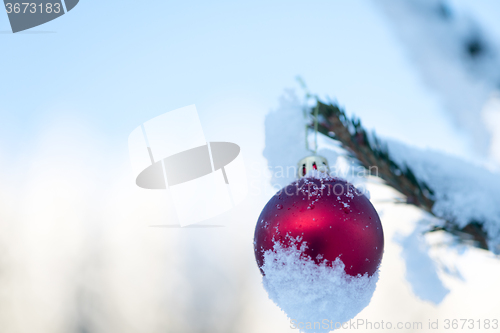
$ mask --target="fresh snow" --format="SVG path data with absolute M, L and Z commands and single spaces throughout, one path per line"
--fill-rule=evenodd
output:
M 435 202 L 432 212 L 439 217 L 452 221 L 460 228 L 465 227 L 469 222 L 474 221 L 482 223 L 484 229 L 490 237 L 488 244 L 490 250 L 496 254 L 500 254 L 500 175 L 484 168 L 464 161 L 437 151 L 417 149 L 391 140 L 387 140 L 390 157 L 400 165 L 409 165 L 417 178 L 426 182 L 434 192 Z
M 353 318 L 369 304 L 376 287 L 379 275 L 378 271 L 371 276 L 366 275 L 354 277 L 346 274 L 344 270 L 344 264 L 338 257 L 332 266 L 327 266 L 325 262 L 318 265 L 309 257 L 304 257 L 303 252 L 307 246 L 306 242 L 302 242 L 300 248 L 294 243 L 289 247 L 282 247 L 279 242 L 275 242 L 274 249 L 264 252 L 264 264 L 261 268 L 264 272 L 263 283 L 270 297 L 286 314 L 294 325 L 304 332 L 328 332 Z

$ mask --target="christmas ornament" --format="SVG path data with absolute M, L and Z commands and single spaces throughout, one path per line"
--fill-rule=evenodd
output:
M 285 247 L 289 246 L 292 239 L 300 238 L 299 245 L 303 242 L 307 243 L 308 248 L 303 254 L 312 258 L 317 263 L 327 260 L 330 266 L 338 257 L 344 263 L 346 273 L 353 276 L 368 274 L 373 275 L 379 266 L 382 256 L 384 243 L 382 227 L 377 213 L 368 199 L 352 185 L 341 179 L 328 177 L 306 177 L 287 186 L 271 198 L 260 215 L 255 232 L 255 254 L 259 267 L 263 267 L 265 251 L 272 250 L 277 241 Z
M 382 226 L 377 213 L 367 197 L 344 179 L 329 177 L 327 160 L 320 156 L 309 156 L 299 162 L 298 174 L 301 178 L 276 193 L 265 206 L 258 220 L 255 231 L 254 246 L 256 260 L 263 276 L 263 281 L 271 299 L 277 303 L 288 315 L 291 319 L 310 321 L 321 321 L 325 319 L 342 322 L 351 319 L 369 303 L 378 279 L 378 268 L 382 258 L 384 243 Z

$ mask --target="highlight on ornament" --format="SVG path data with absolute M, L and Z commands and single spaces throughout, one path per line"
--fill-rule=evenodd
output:
M 268 202 L 260 215 L 256 226 L 254 240 L 254 250 L 257 263 L 263 277 L 263 284 L 270 298 L 292 319 L 304 322 L 320 322 L 326 319 L 336 322 L 346 322 L 353 318 L 369 304 L 378 280 L 379 270 L 384 248 L 384 240 L 382 227 L 378 214 L 366 196 L 351 184 L 343 179 L 329 176 L 327 160 L 319 156 L 309 156 L 299 162 L 299 179 L 279 191 Z M 327 332 L 332 329 L 317 329 L 313 332 Z

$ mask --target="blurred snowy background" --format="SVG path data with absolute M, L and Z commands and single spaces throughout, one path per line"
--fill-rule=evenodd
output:
M 152 332 L 293 332 L 286 317 L 266 296 L 253 255 L 253 231 L 259 213 L 274 191 L 263 153 L 266 142 L 266 114 L 297 110 L 303 93 L 295 81 L 296 74 L 304 77 L 312 93 L 337 99 L 349 113 L 358 115 L 368 129 L 375 129 L 380 136 L 425 149 L 438 150 L 497 172 L 500 164 L 500 44 L 500 2 L 489 0 L 354 1 L 339 1 L 165 2 L 83 1 L 67 15 L 35 29 L 12 35 L 6 15 L 0 19 L 1 61 L 0 80 L 0 332 Z M 435 245 L 432 237 L 421 237 L 422 213 L 413 207 L 391 203 L 395 193 L 382 185 L 369 184 L 370 194 L 384 225 L 386 244 L 378 287 L 370 305 L 356 317 L 371 321 L 420 322 L 459 318 L 479 320 L 498 318 L 500 261 L 490 253 L 475 249 Z M 164 194 L 135 187 L 126 146 L 128 135 L 136 126 L 162 113 L 190 104 L 196 104 L 207 140 L 235 142 L 241 146 L 249 177 L 249 196 L 241 206 L 205 223 L 226 225 L 221 228 L 159 228 L 150 226 L 169 223 Z M 295 163 L 303 152 L 293 150 L 281 157 Z

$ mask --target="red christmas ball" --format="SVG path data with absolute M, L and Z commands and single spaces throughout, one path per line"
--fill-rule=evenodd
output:
M 306 246 L 302 255 L 309 257 L 318 264 L 326 261 L 329 266 L 338 258 L 344 263 L 346 273 L 352 276 L 362 275 L 366 273 L 371 277 L 377 270 L 383 255 L 384 242 L 382 226 L 378 214 L 366 196 L 351 184 L 339 178 L 325 177 L 305 177 L 283 188 L 271 198 L 262 211 L 256 226 L 254 240 L 254 250 L 257 263 L 263 275 L 264 256 L 265 252 L 273 249 L 276 242 L 285 248 L 295 245 L 300 248 L 304 241 Z

